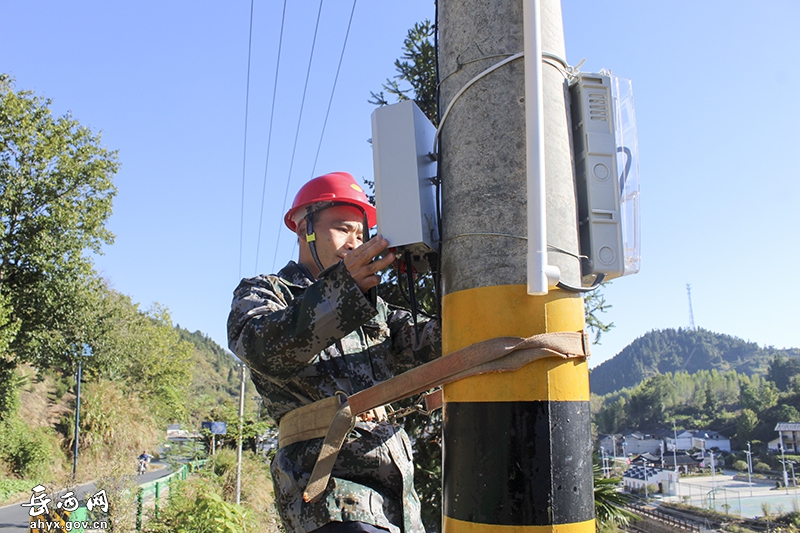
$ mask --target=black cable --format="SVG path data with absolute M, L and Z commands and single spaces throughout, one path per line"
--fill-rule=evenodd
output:
M 414 284 L 413 265 L 411 259 L 411 253 L 407 249 L 404 254 L 404 260 L 406 272 L 406 277 L 409 294 L 414 328 L 416 340 L 418 346 L 420 341 L 419 336 L 419 331 L 417 327 L 418 323 L 417 317 L 418 309 Z
M 263 218 L 265 195 L 267 180 L 267 174 L 271 144 L 271 140 L 274 117 L 274 112 L 277 90 L 279 70 L 282 48 L 287 0 L 284 0 L 282 15 L 275 75 L 273 86 L 273 96 L 271 106 L 266 155 L 264 177 L 262 189 L 262 194 L 258 234 L 256 246 L 255 274 L 258 274 L 258 260 L 260 248 L 261 233 L 263 222 Z M 275 258 L 273 261 L 273 269 L 274 271 Z
M 332 88 L 330 97 L 320 137 L 320 141 L 317 150 L 312 170 L 312 177 L 314 177 L 316 167 L 329 115 L 340 71 L 342 64 L 352 22 L 357 0 L 354 0 L 350 16 L 338 65 Z
M 248 52 L 246 91 L 246 103 L 245 108 L 243 161 L 242 182 L 242 191 L 240 217 L 240 236 L 239 259 L 239 277 L 242 276 L 243 237 L 244 217 L 245 191 L 246 160 L 247 146 L 247 138 L 249 107 L 249 96 L 250 78 L 253 22 L 254 0 L 251 0 L 250 19 L 249 29 Z
M 594 282 L 591 286 L 587 287 L 574 287 L 559 281 L 556 286 L 561 289 L 569 292 L 584 293 L 592 292 L 593 291 L 600 287 L 606 276 L 605 274 L 601 273 L 597 274 Z
M 289 168 L 287 175 L 285 192 L 284 196 L 282 212 L 286 212 L 286 206 L 293 167 L 299 136 L 308 85 L 318 31 L 322 8 L 322 0 L 320 1 L 317 18 L 315 27 L 304 86 L 298 120 Z M 275 268 L 281 233 L 282 218 L 280 218 L 278 224 L 276 245 L 273 263 L 273 271 Z
M 628 176 L 632 165 L 632 154 L 630 148 L 623 146 L 617 147 L 617 152 L 620 153 L 621 152 L 625 154 L 626 158 L 625 167 L 622 173 L 619 178 L 620 195 L 624 195 L 625 186 L 627 181 Z
M 370 233 L 370 229 L 368 224 L 368 218 L 365 210 L 361 209 L 363 215 L 362 232 L 362 242 L 367 243 L 372 237 Z M 369 289 L 366 295 L 373 307 L 377 308 L 377 286 L 376 286 Z
M 442 311 L 441 276 L 442 244 L 442 216 L 441 207 L 442 203 L 441 178 L 441 138 L 436 145 L 436 152 L 434 156 L 436 160 L 435 194 L 437 230 L 437 236 L 438 240 L 436 254 L 433 262 L 429 260 L 434 286 L 434 294 L 436 302 L 436 317 L 441 317 Z M 435 0 L 434 29 L 434 70 L 436 85 L 436 126 L 438 129 L 440 118 L 441 99 L 440 82 L 439 53 L 439 10 L 438 0 Z
M 403 277 L 401 271 L 401 262 L 398 258 L 398 264 L 396 265 L 397 275 L 397 283 L 398 289 L 403 299 L 409 307 L 413 307 L 411 299 L 408 292 L 403 288 Z M 440 313 L 436 316 L 429 313 L 421 309 L 417 309 L 415 314 L 422 315 L 431 319 L 437 319 Z M 412 291 L 416 287 L 416 283 L 412 282 Z M 408 285 L 407 280 L 405 285 Z

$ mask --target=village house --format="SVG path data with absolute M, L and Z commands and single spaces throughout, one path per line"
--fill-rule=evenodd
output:
M 674 448 L 678 451 L 686 451 L 694 449 L 706 450 L 717 449 L 720 451 L 731 452 L 730 440 L 719 433 L 713 431 L 692 429 L 694 430 L 683 430 L 677 433 L 677 448 L 674 447 L 676 439 L 672 437 L 666 437 L 666 450 L 671 452 Z
M 778 433 L 778 437 L 768 443 L 768 449 L 776 451 L 780 451 L 780 445 L 782 444 L 785 452 L 796 453 L 800 450 L 800 423 L 796 422 L 779 422 L 774 429 Z

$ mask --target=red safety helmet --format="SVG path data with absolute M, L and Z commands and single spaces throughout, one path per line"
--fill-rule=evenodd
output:
M 305 208 L 317 203 L 348 204 L 353 205 L 361 209 L 366 215 L 369 227 L 374 227 L 377 223 L 375 207 L 370 204 L 364 191 L 351 174 L 344 172 L 334 172 L 312 179 L 300 189 L 295 197 L 292 207 L 285 215 L 284 220 L 287 227 L 294 232 L 296 228 L 295 216 L 300 213 L 306 215 L 311 212 Z

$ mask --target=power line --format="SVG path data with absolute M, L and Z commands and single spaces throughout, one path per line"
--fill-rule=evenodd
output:
M 261 232 L 263 220 L 264 204 L 268 170 L 273 123 L 279 70 L 283 40 L 287 0 L 284 0 L 277 58 L 273 89 L 273 95 L 271 107 L 268 134 L 266 158 L 260 211 L 257 242 L 256 245 L 255 274 L 258 274 L 258 260 L 261 238 Z
M 349 35 L 357 0 L 354 0 L 343 44 L 331 93 L 326 113 L 314 162 L 312 169 L 311 177 L 314 177 L 316 171 L 316 167 L 327 123 L 329 116 L 336 87 Z
M 248 48 L 247 75 L 246 88 L 246 99 L 244 129 L 244 142 L 242 172 L 242 188 L 240 216 L 240 235 L 239 258 L 239 276 L 241 279 L 242 273 L 243 238 L 244 218 L 245 188 L 245 180 L 247 145 L 248 117 L 249 113 L 249 99 L 250 77 L 251 62 L 253 22 L 254 0 L 251 0 L 249 33 Z
M 285 212 L 286 208 L 286 203 L 296 151 L 300 128 L 308 85 L 319 25 L 322 7 L 322 0 L 320 0 L 319 8 L 317 17 L 312 45 L 308 63 L 307 71 L 301 103 L 297 126 L 290 163 L 289 170 L 287 174 L 286 185 L 283 203 L 283 208 L 281 212 Z M 281 232 L 281 220 L 278 225 L 277 237 L 272 269 L 274 272 Z M 263 194 L 262 196 L 262 218 L 263 216 Z M 260 240 L 260 229 L 259 231 L 259 242 Z

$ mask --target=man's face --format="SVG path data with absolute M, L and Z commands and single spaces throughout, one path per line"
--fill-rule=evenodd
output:
M 334 206 L 317 212 L 313 228 L 316 235 L 316 250 L 321 263 L 326 268 L 340 261 L 350 251 L 361 245 L 363 241 L 363 214 L 359 209 L 351 206 Z M 300 261 L 316 275 L 318 270 L 308 250 L 307 254 L 301 253 Z M 305 223 L 298 227 L 298 233 L 301 237 L 301 243 L 305 241 Z M 300 250 L 307 249 L 308 245 L 306 243 Z M 311 265 L 305 263 L 309 258 Z

